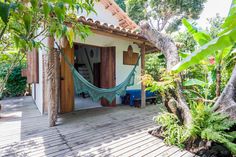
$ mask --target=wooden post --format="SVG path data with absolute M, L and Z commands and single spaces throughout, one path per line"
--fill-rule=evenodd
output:
M 70 66 L 65 61 L 64 57 L 62 55 L 61 57 L 61 65 L 60 70 L 61 78 L 60 85 L 61 89 L 60 94 L 60 113 L 65 113 L 72 112 L 74 109 L 74 84 L 73 75 L 71 71 Z M 65 38 L 64 37 L 61 43 L 61 46 L 63 49 L 64 54 L 73 66 L 74 64 L 74 47 L 70 47 L 68 40 Z
M 58 91 L 57 80 L 57 66 L 56 59 L 55 55 L 57 55 L 55 50 L 54 49 L 54 37 L 50 36 L 48 38 L 48 46 L 49 50 L 47 54 L 48 56 L 48 65 L 46 69 L 47 81 L 47 88 L 48 104 L 48 111 L 49 125 L 50 127 L 55 126 L 57 117 L 57 112 L 58 94 L 57 89 Z
M 146 54 L 145 50 L 146 52 L 145 47 L 145 43 L 143 43 L 141 49 L 141 76 L 144 76 L 145 74 L 145 52 Z M 141 108 L 145 107 L 146 105 L 146 97 L 145 86 L 143 82 L 141 84 Z

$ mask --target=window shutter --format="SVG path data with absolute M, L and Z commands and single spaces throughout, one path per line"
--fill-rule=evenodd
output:
M 27 83 L 39 83 L 39 62 L 38 58 L 39 60 L 38 50 L 34 48 L 31 52 L 27 52 L 27 69 L 23 69 L 22 72 L 22 76 L 27 77 Z

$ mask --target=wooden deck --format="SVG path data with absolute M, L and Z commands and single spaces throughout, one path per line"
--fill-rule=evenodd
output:
M 41 116 L 30 96 L 21 98 L 4 100 L 0 103 L 3 104 L 3 110 L 1 114 L 0 125 L 0 156 L 16 156 L 27 157 L 46 156 L 50 157 L 55 156 L 81 156 L 85 157 L 98 156 L 132 156 L 137 157 L 146 156 L 155 157 L 153 156 L 190 157 L 195 156 L 187 151 L 182 151 L 175 147 L 166 146 L 163 141 L 152 136 L 147 133 L 148 129 L 151 129 L 157 127 L 151 119 L 159 112 L 156 106 L 149 106 L 144 109 L 133 108 L 126 106 L 111 108 L 100 108 L 80 111 L 72 113 L 59 115 L 58 126 L 49 129 L 48 125 L 47 116 Z

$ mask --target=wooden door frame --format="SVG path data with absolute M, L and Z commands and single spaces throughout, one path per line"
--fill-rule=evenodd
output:
M 101 83 L 101 87 L 104 88 L 110 88 L 116 86 L 116 48 L 115 46 L 111 46 L 109 47 L 103 47 L 104 49 L 108 49 L 105 51 L 109 51 L 106 53 L 110 52 L 114 52 L 114 54 L 110 54 L 112 55 L 110 56 L 115 55 L 113 56 L 114 58 L 113 62 L 107 64 L 109 64 L 113 63 L 113 68 L 114 68 L 113 72 L 110 77 L 112 78 L 112 80 L 110 83 L 109 81 L 107 82 L 108 84 L 105 83 L 105 85 L 102 79 L 103 70 L 102 67 L 102 57 L 104 56 L 103 53 L 102 47 L 100 51 L 101 51 L 100 56 L 101 54 L 100 58 L 101 56 L 100 60 L 101 58 L 101 79 L 100 77 Z M 110 104 L 107 100 L 103 99 L 101 101 L 101 105 L 103 106 L 107 106 L 111 107 L 116 106 L 116 97 L 115 100 L 111 103 Z M 109 74 L 109 72 L 108 74 L 106 70 L 105 70 L 107 75 Z M 104 69 L 106 68 L 107 70 L 107 67 L 104 68 Z M 110 67 L 109 65 L 108 67 Z
M 74 111 L 74 98 L 75 100 L 74 93 L 74 82 L 73 77 L 68 65 L 65 62 L 62 56 L 61 59 L 61 73 L 60 94 L 60 113 L 65 113 Z M 100 48 L 100 61 L 102 62 L 101 58 L 102 56 L 102 49 L 105 48 L 112 48 L 110 47 L 106 47 L 90 45 L 86 44 L 76 43 L 74 41 L 73 46 L 71 49 L 68 45 L 65 49 L 64 47 L 64 52 L 67 56 L 71 62 L 73 64 L 74 64 L 75 50 L 74 48 L 76 44 L 77 45 L 79 46 L 81 45 L 93 47 L 98 48 Z M 114 78 L 114 87 L 116 84 L 116 47 L 113 46 L 114 52 L 114 74 L 113 72 Z M 116 100 L 114 100 L 112 104 L 105 105 L 108 106 L 115 106 L 116 104 Z M 101 76 L 100 77 L 100 81 L 102 81 Z M 102 72 L 102 68 L 100 66 L 100 68 Z M 64 73 L 67 72 L 67 74 Z M 69 84 L 69 88 L 68 86 Z
M 60 71 L 60 108 L 60 113 L 66 113 L 74 111 L 74 82 L 71 70 L 69 66 L 65 61 L 63 57 L 64 56 L 61 56 Z M 63 48 L 64 53 L 67 57 L 73 66 L 74 64 L 74 45 L 73 45 L 72 49 L 68 43 L 65 48 Z

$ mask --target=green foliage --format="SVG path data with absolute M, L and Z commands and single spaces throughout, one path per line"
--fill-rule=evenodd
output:
M 27 2 L 19 1 L 8 1 L 4 3 L 2 2 L 0 3 L 1 13 L 0 27 L 2 30 L 1 38 L 5 36 L 11 36 L 7 38 L 13 42 L 14 46 L 22 50 L 26 51 L 35 47 L 40 47 L 44 45 L 36 39 L 40 35 L 56 35 L 57 39 L 67 35 L 70 45 L 74 39 L 75 34 L 84 39 L 90 32 L 89 28 L 77 22 L 77 15 L 78 11 L 85 11 L 89 14 L 91 12 L 95 12 L 93 8 L 93 1 L 89 0 L 85 1 L 76 1 L 46 0 L 40 1 L 34 0 L 30 0 L 31 5 L 26 5 Z M 6 29 L 2 29 L 5 25 Z
M 222 30 L 221 26 L 223 23 L 225 19 L 226 18 L 221 18 L 223 17 L 219 16 L 219 14 L 216 14 L 216 16 L 212 18 L 207 19 L 207 20 L 210 25 L 210 27 L 207 27 L 206 30 L 210 35 L 212 38 L 216 38 L 218 35 Z
M 16 66 L 12 71 L 12 72 L 9 77 L 5 86 L 4 93 L 3 91 L 3 96 L 16 96 L 23 95 L 25 91 L 27 85 L 27 81 L 26 78 L 21 76 L 21 71 L 24 67 L 20 65 L 18 66 Z M 6 71 L 8 70 L 6 70 L 0 75 L 3 75 L 3 78 L 6 74 Z M 4 73 L 5 71 L 5 75 Z
M 9 15 L 10 5 L 2 2 L 0 2 L 0 12 L 1 12 L 0 16 L 3 22 L 6 24 L 8 23 L 8 19 Z
M 159 0 L 149 0 L 151 1 L 143 0 L 127 0 L 126 4 L 127 8 L 127 12 L 130 17 L 138 24 L 141 20 L 148 19 L 154 22 L 155 24 L 153 25 L 157 26 L 157 30 L 160 31 L 165 30 L 169 32 L 172 32 L 178 29 L 178 27 L 181 23 L 181 19 L 185 17 L 188 18 L 195 19 L 199 18 L 199 16 L 203 8 L 203 4 L 207 1 L 205 0 L 180 0 L 182 1 L 176 0 L 165 0 L 167 1 Z
M 213 99 L 215 96 L 215 88 L 212 84 L 216 82 L 216 73 L 218 68 L 220 67 L 220 73 L 228 73 L 227 70 L 231 71 L 232 67 L 234 66 L 225 68 L 228 63 L 226 62 L 233 62 L 233 59 L 232 46 L 230 46 L 220 51 L 214 51 L 208 58 L 204 60 L 200 60 L 198 65 L 193 67 L 192 68 L 185 71 L 186 72 L 185 76 L 187 76 L 187 81 L 189 77 L 192 78 L 200 80 L 207 83 L 209 85 L 204 87 L 206 88 L 200 89 L 197 86 L 194 90 L 196 94 L 197 91 L 200 91 L 199 95 L 203 95 L 207 100 L 208 98 Z M 206 31 L 210 32 L 209 34 L 205 33 L 205 31 L 199 31 L 199 29 L 194 25 L 196 24 L 192 25 L 185 19 L 183 19 L 183 23 L 187 30 L 189 34 L 191 34 L 194 39 L 199 46 L 202 46 L 212 40 L 212 37 L 214 37 L 216 33 L 220 32 L 223 19 L 219 16 L 217 14 L 217 16 L 213 18 L 208 20 L 210 25 L 211 26 L 206 29 Z M 180 55 L 183 59 L 190 55 L 192 54 L 190 53 L 184 53 L 185 55 L 184 57 L 181 52 Z M 192 91 L 193 90 L 189 90 L 188 92 L 184 92 L 187 93 Z M 222 88 L 224 84 L 226 83 L 222 83 Z M 201 77 L 205 75 L 205 78 Z M 206 92 L 201 92 L 201 91 L 205 91 Z
M 75 37 L 80 37 L 81 40 L 84 40 L 91 32 L 88 26 L 83 25 L 77 21 L 77 14 L 84 11 L 88 14 L 95 11 L 93 8 L 94 4 L 94 0 L 87 0 L 83 1 L 79 0 L 45 0 L 37 1 L 39 0 L 22 1 L 8 0 L 6 1 L 0 1 L 0 13 L 1 11 L 0 20 L 0 54 L 6 54 L 10 51 L 14 50 L 22 54 L 31 50 L 34 48 L 40 48 L 45 47 L 44 43 L 42 42 L 41 37 L 53 36 L 60 40 L 61 38 L 66 37 L 68 40 L 71 47 Z M 1 94 L 8 76 L 6 75 L 0 85 L 0 92 Z M 7 73 L 10 73 L 12 69 L 19 60 L 15 60 Z M 8 85 L 9 89 L 11 87 Z
M 177 77 L 173 74 L 168 72 L 164 69 L 160 69 L 161 75 L 161 79 L 157 81 L 155 81 L 151 75 L 146 74 L 142 79 L 143 82 L 146 86 L 147 87 L 146 90 L 148 90 L 152 92 L 156 92 L 157 91 L 164 97 L 166 93 L 170 92 L 171 90 L 175 90 L 176 86 L 175 82 Z
M 160 80 L 162 72 L 161 69 L 165 68 L 165 60 L 163 55 L 162 54 L 158 54 L 154 53 L 155 54 L 149 54 L 145 56 L 145 67 L 146 73 L 151 75 L 154 79 L 155 80 Z
M 188 80 L 183 82 L 183 86 L 192 86 L 197 85 L 203 87 L 204 87 L 208 84 L 203 81 L 196 79 L 190 79 Z
M 179 32 L 174 36 L 173 36 L 175 43 L 179 44 L 178 51 L 181 58 L 186 58 L 190 53 L 194 51 L 197 44 L 192 35 L 186 31 L 182 31 L 184 32 Z
M 155 117 L 154 118 L 155 122 L 159 125 L 161 125 L 164 129 L 163 134 L 161 134 L 165 137 L 164 140 L 167 144 L 172 145 L 176 145 L 181 148 L 185 147 L 184 146 L 184 142 L 189 138 L 189 134 L 184 126 L 180 126 L 179 123 L 178 117 L 175 115 L 167 112 L 163 112 L 165 113 L 159 115 Z
M 211 36 L 203 32 L 198 31 L 196 28 L 195 28 L 184 18 L 182 21 L 183 25 L 187 28 L 188 32 L 193 35 L 194 38 L 197 43 L 202 46 L 203 45 L 210 41 L 211 40 L 212 40 Z
M 189 67 L 194 65 L 198 63 L 202 60 L 209 56 L 209 55 L 214 54 L 217 50 L 221 51 L 233 45 L 235 45 L 234 44 L 236 40 L 236 30 L 232 30 L 224 34 L 219 37 L 212 40 L 206 44 L 204 45 L 196 51 L 191 54 L 186 58 L 184 59 L 179 63 L 175 66 L 174 66 L 172 70 L 176 72 L 179 72 L 188 68 Z
M 198 139 L 199 137 L 203 140 L 213 141 L 224 144 L 233 154 L 236 154 L 236 144 L 233 142 L 236 137 L 236 132 L 228 132 L 230 128 L 236 124 L 236 121 L 233 121 L 226 116 L 222 115 L 219 113 L 214 113 L 209 106 L 202 103 L 191 103 L 191 114 L 193 119 L 191 127 L 187 128 L 183 125 L 181 125 L 176 115 L 169 113 L 164 112 L 153 119 L 157 122 L 157 124 L 162 126 L 164 131 L 163 130 L 163 135 L 167 144 L 176 145 L 182 148 L 184 147 L 186 142 L 190 140 Z
M 159 25 L 159 30 L 165 29 L 165 28 L 171 32 L 175 30 L 176 29 L 170 29 L 172 26 L 172 28 L 176 28 L 176 23 L 178 27 L 178 25 L 181 24 L 181 19 L 185 17 L 185 18 L 198 19 L 200 14 L 202 11 L 204 7 L 203 4 L 207 1 L 203 0 L 180 0 L 182 1 L 176 0 L 169 0 L 165 1 L 159 0 L 151 0 L 150 3 L 151 11 L 147 14 L 149 15 L 161 23 L 163 24 Z M 166 22 L 167 21 L 171 21 L 173 22 L 169 25 L 165 24 Z
M 184 59 L 178 64 L 174 67 L 173 66 L 173 71 L 180 72 L 188 68 L 189 67 L 199 63 L 202 60 L 218 51 L 224 51 L 224 49 L 227 49 L 233 46 L 235 46 L 234 45 L 236 41 L 236 24 L 235 20 L 236 16 L 236 11 L 235 7 L 236 3 L 236 0 L 232 0 L 232 5 L 229 16 L 226 18 L 222 26 L 222 31 L 217 35 L 219 36 L 215 38 L 204 44 L 197 50 Z
M 193 138 L 200 137 L 205 140 L 218 142 L 223 144 L 234 154 L 236 154 L 236 144 L 233 143 L 234 137 L 234 136 L 227 132 L 230 128 L 236 124 L 236 121 L 234 121 L 223 115 L 219 113 L 214 113 L 209 106 L 203 104 L 199 104 L 193 103 L 191 106 L 191 112 L 193 120 L 193 124 L 190 133 Z
M 147 0 L 127 0 L 126 3 L 126 11 L 128 15 L 132 20 L 138 24 L 141 20 L 147 19 L 145 13 L 145 2 L 146 4 Z
M 0 85 L 1 89 L 0 93 L 1 95 L 0 97 L 7 96 L 16 96 L 24 94 L 26 85 L 26 78 L 23 78 L 21 75 L 21 69 L 25 68 L 26 62 L 25 54 L 18 53 L 17 51 L 6 51 L 8 52 L 0 53 Z M 7 80 L 5 80 L 7 75 L 9 75 L 9 77 L 7 77 Z
M 126 10 L 125 0 L 115 0 L 115 1 L 120 7 L 123 11 L 127 11 Z

